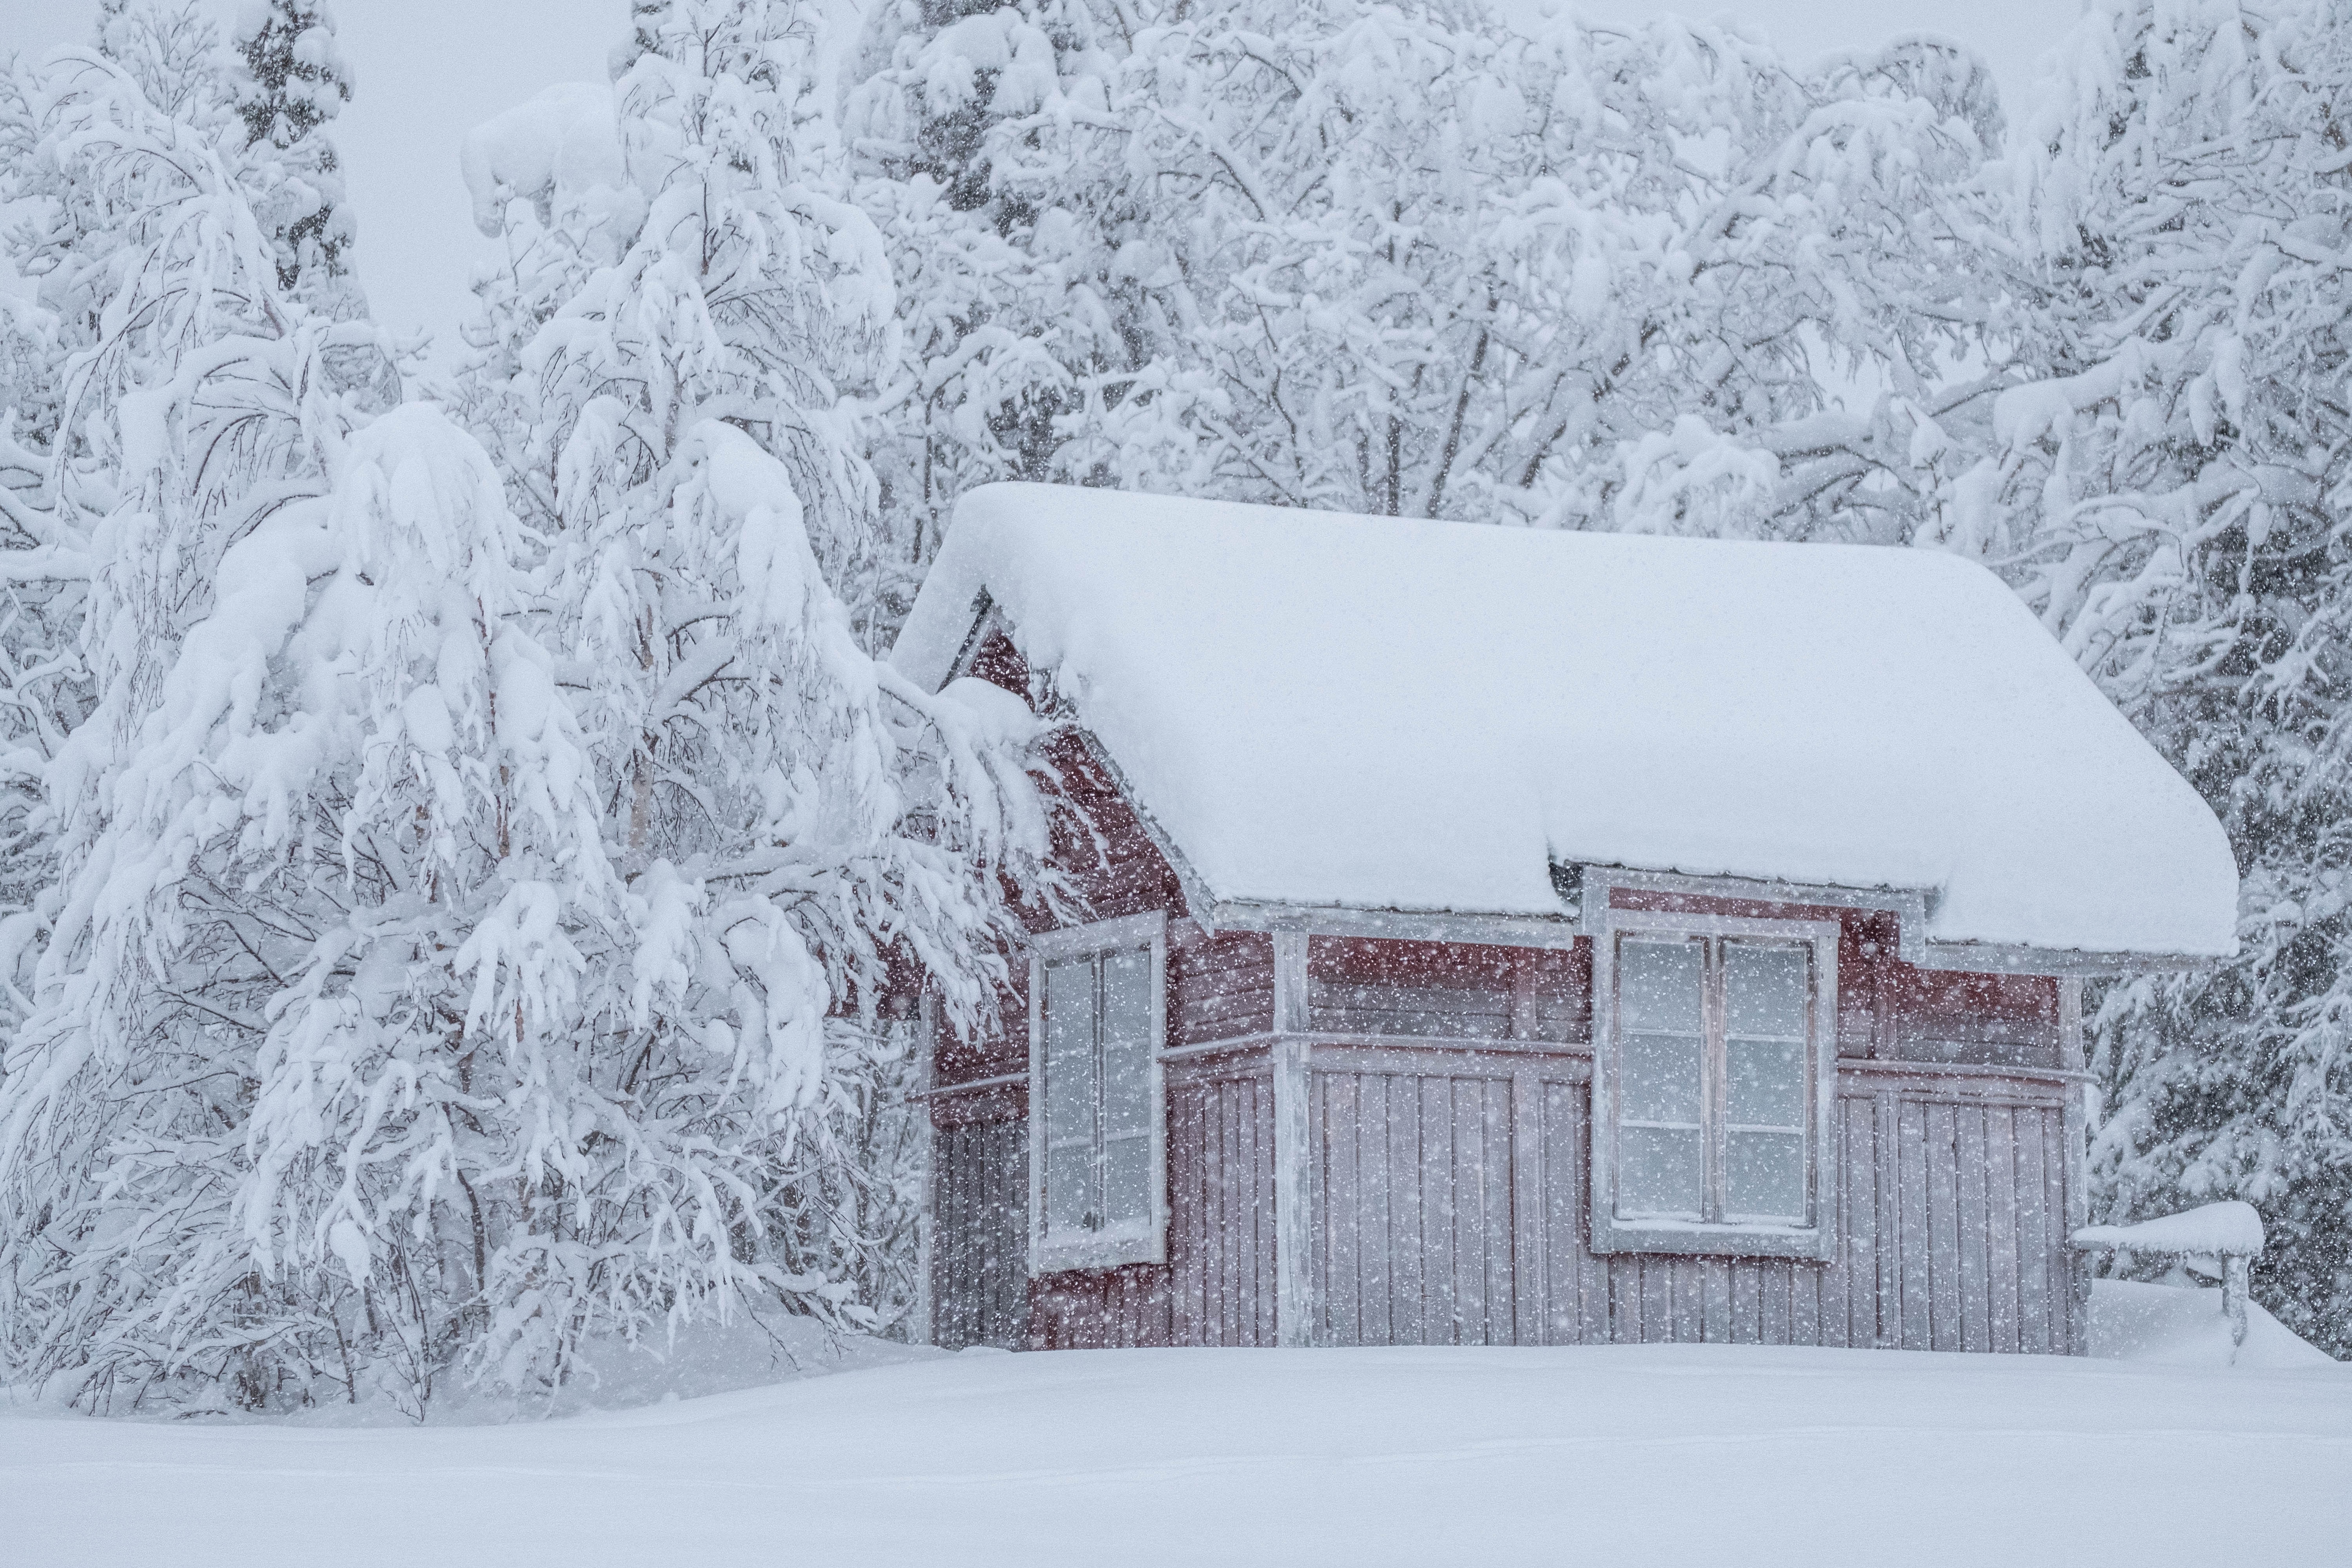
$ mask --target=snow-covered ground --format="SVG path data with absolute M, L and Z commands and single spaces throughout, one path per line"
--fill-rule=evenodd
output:
M 1734 1347 L 909 1354 L 906 1362 L 633 1409 L 499 1426 L 341 1428 L 100 1420 L 20 1409 L 0 1419 L 0 1561 L 30 1568 L 93 1564 L 451 1568 L 470 1564 L 2342 1564 L 2352 1547 L 2352 1373 L 2334 1365 L 2223 1370 L 2135 1363 Z

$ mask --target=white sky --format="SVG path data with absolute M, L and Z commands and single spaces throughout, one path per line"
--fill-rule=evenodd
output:
M 332 0 L 340 35 L 356 80 L 356 95 L 333 130 L 359 224 L 358 268 L 378 321 L 397 330 L 428 327 L 446 356 L 468 304 L 467 279 L 488 245 L 475 233 L 457 167 L 457 144 L 466 130 L 556 81 L 604 79 L 607 53 L 625 33 L 627 0 Z M 1585 0 L 1580 8 L 1595 20 L 1633 21 L 1661 13 L 1696 14 L 1762 34 L 1801 62 L 1840 49 L 1873 47 L 1900 34 L 1932 31 L 1956 39 L 1982 54 L 2000 79 L 2014 122 L 2035 78 L 2034 63 L 2080 13 L 2081 0 L 1738 0 L 1727 5 L 1709 0 Z M 0 56 L 86 38 L 98 0 L 0 0 Z M 1533 20 L 1555 0 L 1491 0 L 1509 18 Z

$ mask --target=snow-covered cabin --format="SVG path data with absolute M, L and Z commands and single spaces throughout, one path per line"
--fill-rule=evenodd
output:
M 1093 826 L 1057 846 L 1095 918 L 1033 934 L 1023 993 L 986 1038 L 932 1036 L 931 1331 L 946 1345 L 1537 1343 L 1686 1340 L 2080 1353 L 2084 1330 L 2068 1233 L 2084 1212 L 2082 977 L 2197 967 L 2232 952 L 2236 868 L 2216 818 L 1993 575 L 1933 552 L 1617 536 L 1342 516 L 1054 487 L 1000 485 L 969 495 L 892 657 L 916 680 L 992 682 L 1056 721 L 1049 755 Z

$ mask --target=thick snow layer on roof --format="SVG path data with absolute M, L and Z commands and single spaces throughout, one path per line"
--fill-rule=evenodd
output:
M 2236 877 L 2229 845 L 2210 809 L 2135 731 L 1996 577 L 1938 552 L 1561 532 L 1346 516 L 1057 487 L 1003 484 L 969 494 L 893 657 L 916 679 L 946 679 L 984 589 L 1033 668 L 1047 672 L 1216 900 L 1514 915 L 1559 913 L 1549 861 L 1931 892 L 1928 938 L 2112 952 L 2225 954 L 2232 950 Z

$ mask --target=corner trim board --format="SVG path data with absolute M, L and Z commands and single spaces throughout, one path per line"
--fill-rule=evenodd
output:
M 1311 1262 L 1312 1215 L 1310 1211 L 1311 1143 L 1307 1041 L 1284 1037 L 1273 1044 L 1276 1302 L 1276 1343 L 1283 1348 L 1304 1348 L 1316 1343 L 1317 1304 L 1314 1299 Z

